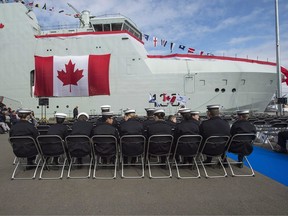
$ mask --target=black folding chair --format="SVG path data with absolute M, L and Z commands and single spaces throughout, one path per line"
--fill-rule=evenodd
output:
M 120 151 L 121 171 L 121 177 L 124 178 L 144 178 L 145 162 L 144 163 L 145 155 L 145 150 L 146 138 L 142 135 L 126 135 L 121 137 L 120 142 Z M 141 175 L 133 176 L 126 176 L 124 173 L 124 168 L 127 166 L 141 166 Z M 128 163 L 130 162 L 125 163 L 124 157 L 130 158 L 131 157 L 135 159 L 135 163 Z
M 215 158 L 217 159 L 215 163 L 215 160 L 214 162 L 212 161 L 208 163 L 204 163 L 202 159 L 201 162 L 201 164 L 204 170 L 206 179 L 207 178 L 211 178 L 226 177 L 227 175 L 227 173 L 221 159 L 221 156 L 226 152 L 226 148 L 228 144 L 230 136 L 211 136 L 207 138 L 200 152 L 203 160 L 204 156 L 209 157 Z M 209 166 L 216 165 L 220 165 L 220 167 L 222 167 L 224 174 L 222 175 L 208 175 L 207 171 L 208 170 L 204 167 L 208 165 Z
M 90 138 L 88 136 L 84 135 L 70 135 L 65 138 L 65 139 L 68 156 L 69 165 L 67 178 L 90 178 L 91 174 L 91 170 L 93 159 L 93 152 Z M 73 177 L 70 175 L 72 170 L 76 166 L 78 167 L 76 168 L 88 167 L 88 174 L 85 176 L 73 176 Z M 90 159 L 88 162 L 84 162 L 80 164 L 77 159 L 83 159 L 89 157 L 90 157 Z
M 50 125 L 37 125 L 37 129 L 40 135 L 47 135 L 48 130 L 50 127 Z
M 177 171 L 177 176 L 179 179 L 200 178 L 200 173 L 198 165 L 196 161 L 196 157 L 199 153 L 200 145 L 202 141 L 202 136 L 200 135 L 183 135 L 178 138 L 175 148 L 173 156 L 173 160 Z M 188 176 L 184 176 L 180 174 L 180 169 L 185 167 L 188 168 L 190 167 L 193 170 L 195 167 L 197 170 L 197 172 L 196 176 L 192 175 Z
M 168 134 L 163 134 L 161 135 L 153 135 L 149 137 L 147 145 L 146 162 L 148 167 L 149 173 L 149 177 L 152 178 L 171 178 L 172 176 L 171 166 L 170 165 L 169 158 L 171 154 L 171 150 L 173 142 L 173 136 Z M 168 175 L 164 175 L 152 176 L 151 166 L 158 167 L 168 167 L 168 171 L 169 171 Z M 157 161 L 153 162 L 151 159 L 156 157 Z M 160 157 L 162 161 L 158 162 Z
M 255 176 L 254 170 L 253 169 L 247 157 L 247 156 L 251 154 L 253 149 L 253 143 L 256 138 L 256 134 L 250 133 L 248 134 L 235 134 L 231 139 L 229 142 L 228 146 L 227 151 L 234 154 L 242 154 L 243 156 L 243 162 L 233 161 L 233 162 L 228 158 L 227 157 L 227 162 L 231 171 L 233 177 L 234 176 Z M 244 165 L 242 164 L 246 161 L 247 164 L 250 170 L 250 173 L 252 174 L 235 174 L 235 171 L 231 165 Z
M 35 179 L 38 167 L 40 166 L 41 160 L 42 158 L 38 147 L 36 142 L 33 137 L 27 136 L 14 136 L 16 137 L 11 137 L 8 139 L 12 147 L 14 153 L 16 157 L 14 171 L 13 171 L 11 179 Z M 30 168 L 35 167 L 35 169 L 32 177 L 15 177 L 17 171 L 17 174 L 20 174 L 19 167 L 25 167 L 24 171 L 25 171 Z M 38 164 L 32 165 L 28 165 L 26 159 L 29 158 L 33 158 L 34 156 L 36 159 L 36 163 Z M 36 157 L 40 155 L 37 160 L 37 158 Z
M 39 147 L 40 152 L 44 160 L 43 166 L 42 166 L 40 174 L 39 179 L 62 179 L 63 177 L 64 169 L 66 164 L 67 158 L 65 150 L 65 142 L 60 136 L 56 135 L 41 135 L 37 137 L 37 140 Z M 42 177 L 44 169 L 46 169 L 50 172 L 50 168 L 55 168 L 53 167 L 60 168 L 61 168 L 61 171 L 60 176 L 56 177 Z M 49 164 L 48 161 L 50 158 L 54 158 L 53 159 L 57 158 L 57 162 L 59 162 L 59 164 Z M 60 164 L 60 158 L 62 159 Z
M 94 158 L 95 156 L 94 165 L 93 178 L 98 179 L 115 179 L 117 174 L 118 158 L 118 144 L 117 139 L 115 136 L 109 135 L 94 135 L 91 139 L 91 141 L 93 146 Z M 96 176 L 96 173 L 97 167 L 114 167 L 114 173 L 112 177 L 102 176 Z

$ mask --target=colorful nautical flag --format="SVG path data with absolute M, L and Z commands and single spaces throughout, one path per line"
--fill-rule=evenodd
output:
M 179 49 L 180 49 L 184 50 L 185 48 L 185 46 L 183 45 L 179 45 Z
M 0 23 L 0 29 L 4 28 L 4 24 L 2 23 Z
M 195 49 L 193 48 L 188 48 L 188 53 L 194 53 L 195 51 Z
M 69 96 L 82 96 L 105 95 L 110 95 L 109 82 L 109 73 L 110 53 L 105 55 L 96 55 L 74 56 L 51 56 L 47 57 L 35 56 L 35 73 L 34 77 L 35 83 L 35 88 L 34 95 L 38 97 L 49 97 L 56 96 L 54 97 Z
M 202 51 L 201 50 L 200 55 L 203 55 L 204 53 L 204 51 Z
M 175 45 L 175 43 L 171 42 L 170 44 L 170 48 L 171 54 Z
M 167 41 L 163 39 L 161 39 L 161 45 L 165 47 L 167 43 Z
M 153 37 L 153 44 L 155 48 L 157 45 L 157 39 L 158 41 L 157 37 Z
M 147 42 L 149 38 L 149 35 L 145 34 L 144 35 L 144 39 L 145 38 Z

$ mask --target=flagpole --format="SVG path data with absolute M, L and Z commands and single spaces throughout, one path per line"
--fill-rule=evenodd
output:
M 282 115 L 282 103 L 279 103 L 278 97 L 279 98 L 283 97 L 282 96 L 282 84 L 280 64 L 280 47 L 279 30 L 279 23 L 278 6 L 278 0 L 275 0 L 275 19 L 276 43 L 276 56 L 277 74 L 277 94 L 278 110 L 279 114 Z

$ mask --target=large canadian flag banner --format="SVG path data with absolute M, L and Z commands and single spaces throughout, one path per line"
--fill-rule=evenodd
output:
M 46 97 L 81 96 L 106 95 L 110 95 L 109 82 L 109 73 L 110 53 L 105 55 L 96 55 L 74 56 L 51 56 L 47 57 L 35 56 L 35 71 L 34 75 L 35 85 L 34 95 L 38 97 Z

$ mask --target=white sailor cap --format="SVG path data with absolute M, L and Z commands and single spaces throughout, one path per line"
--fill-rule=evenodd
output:
M 249 114 L 249 110 L 238 110 L 237 113 L 237 115 L 240 115 Z
M 133 109 L 126 108 L 128 109 L 124 110 L 124 114 L 127 115 L 131 113 L 135 113 L 137 112 Z
M 207 105 L 207 109 L 209 110 L 214 109 L 219 109 L 220 107 L 220 105 Z
M 178 111 L 178 113 L 182 113 L 181 114 L 183 113 L 187 113 L 192 111 L 188 108 L 180 108 Z
M 113 111 L 108 111 L 110 112 L 102 112 L 102 116 L 110 117 L 114 116 L 114 115 Z
M 155 110 L 155 108 L 145 108 L 146 112 L 151 112 Z
M 164 109 L 156 109 L 153 114 L 156 115 L 154 114 L 160 113 L 164 113 L 165 115 L 165 113 Z
M 111 106 L 109 105 L 103 105 L 100 107 L 102 112 L 106 112 L 110 111 Z
M 21 114 L 30 114 L 31 113 L 31 109 L 26 108 L 22 108 L 18 110 L 18 113 Z
M 193 115 L 199 115 L 201 113 L 198 111 L 191 111 L 190 113 Z
M 64 118 L 64 120 L 67 116 L 67 114 L 63 113 L 55 113 L 54 117 L 55 116 L 57 118 Z
M 89 120 L 89 115 L 87 113 L 83 112 L 82 112 L 78 114 L 77 119 L 82 115 L 86 116 Z

